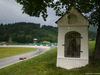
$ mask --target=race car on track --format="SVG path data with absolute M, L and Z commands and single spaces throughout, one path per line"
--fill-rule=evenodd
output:
M 27 58 L 25 57 L 20 57 L 19 60 L 23 60 Z

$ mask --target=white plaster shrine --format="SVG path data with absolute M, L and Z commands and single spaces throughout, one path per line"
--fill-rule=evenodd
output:
M 57 22 L 56 20 L 56 22 L 58 26 L 58 44 L 57 59 L 57 67 L 63 67 L 61 68 L 71 69 L 81 67 L 87 65 L 89 62 L 88 46 L 88 32 L 89 20 L 80 13 L 76 8 L 72 7 L 70 11 L 69 12 L 71 13 L 63 15 L 60 19 L 59 18 Z

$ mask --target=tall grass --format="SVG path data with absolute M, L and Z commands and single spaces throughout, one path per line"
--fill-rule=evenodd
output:
M 86 75 L 86 73 L 99 73 L 100 71 L 100 63 L 99 65 L 100 61 L 98 60 L 92 62 L 94 63 L 91 63 L 88 65 L 87 66 L 76 69 L 68 70 L 58 67 L 56 67 L 57 50 L 57 48 L 50 50 L 46 52 L 45 53 L 38 56 L 30 59 L 10 66 L 2 69 L 0 69 L 0 75 Z M 93 51 L 90 51 L 90 52 L 94 51 L 92 49 L 92 47 L 91 50 Z

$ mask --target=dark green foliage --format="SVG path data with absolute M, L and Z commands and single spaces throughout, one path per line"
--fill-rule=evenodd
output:
M 95 27 L 91 25 L 89 28 L 89 40 L 96 40 L 97 30 L 97 26 L 95 26 Z
M 91 25 L 89 27 L 89 31 L 93 31 L 93 32 L 97 33 L 97 28 L 99 27 Z
M 95 40 L 96 40 L 96 33 L 92 31 L 89 31 L 89 40 L 92 40 L 90 41 Z
M 10 37 L 11 39 L 12 37 L 12 41 L 14 42 L 25 43 L 32 43 L 34 38 L 37 38 L 38 40 L 38 42 L 46 41 L 55 42 L 53 43 L 57 42 L 58 30 L 58 28 L 57 27 L 42 25 L 44 26 L 40 27 L 40 24 L 29 23 L 21 22 L 20 23 L 10 24 L 3 25 L 2 23 L 0 26 L 0 41 L 8 41 Z M 95 28 L 90 26 L 89 31 L 89 39 L 94 40 L 96 39 L 96 32 L 92 31 L 96 29 Z
M 37 38 L 38 40 L 38 42 L 47 41 L 53 42 L 57 42 L 57 36 L 58 30 L 57 29 L 59 28 L 55 27 L 42 25 L 44 26 L 40 27 L 40 24 L 31 23 L 19 22 L 21 23 L 7 24 L 5 25 L 1 24 L 0 27 L 0 41 L 8 41 L 10 37 L 11 39 L 12 37 L 12 41 L 22 43 L 32 43 L 34 38 Z
M 23 9 L 22 7 L 23 13 L 25 13 L 31 16 L 40 17 L 40 13 L 41 15 L 46 22 L 47 15 L 48 17 L 47 12 L 47 6 L 50 7 L 53 3 L 54 0 L 15 0 L 22 5 L 23 5 Z

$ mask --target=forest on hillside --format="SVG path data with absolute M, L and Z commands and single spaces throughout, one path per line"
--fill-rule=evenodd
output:
M 33 43 L 33 39 L 36 38 L 38 39 L 38 43 L 40 43 L 44 41 L 50 41 L 52 43 L 56 43 L 57 41 L 58 32 L 58 28 L 56 27 L 55 27 L 48 25 L 49 26 L 44 25 L 40 26 L 40 24 L 33 23 L 19 22 L 20 23 L 6 24 L 0 24 L 0 42 L 8 42 L 6 41 L 12 42 L 10 41 L 21 43 Z M 95 40 L 96 34 L 97 33 L 91 30 L 89 32 L 89 39 L 91 40 Z
M 99 27 L 91 25 L 89 27 L 89 40 L 96 40 L 97 28 Z
M 0 41 L 3 41 L 1 42 L 6 41 L 11 41 L 11 38 L 13 42 L 26 43 L 32 43 L 34 38 L 37 38 L 39 43 L 43 41 L 49 41 L 55 43 L 53 42 L 57 42 L 57 38 L 58 28 L 56 27 L 43 25 L 41 28 L 40 24 L 32 23 L 18 22 L 20 23 L 6 24 L 0 24 Z

